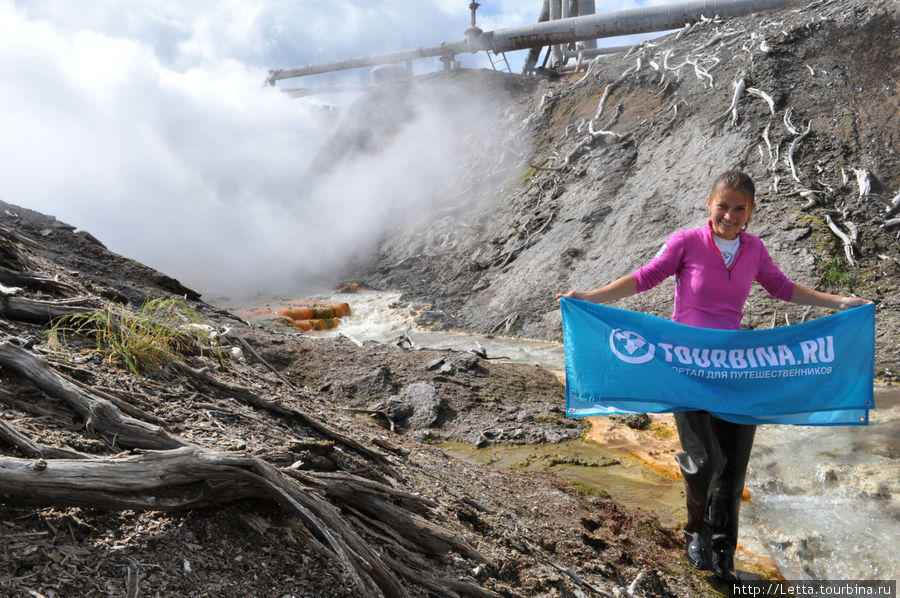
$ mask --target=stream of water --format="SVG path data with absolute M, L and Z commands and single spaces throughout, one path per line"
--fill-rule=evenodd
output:
M 746 481 L 753 500 L 741 509 L 741 544 L 748 552 L 772 559 L 785 579 L 847 580 L 897 579 L 900 567 L 896 549 L 900 542 L 900 387 L 876 388 L 876 409 L 871 412 L 869 426 L 825 427 L 768 425 L 759 427 Z M 664 525 L 677 526 L 683 521 L 683 483 L 665 478 L 633 459 L 584 441 L 572 441 L 563 445 L 476 448 L 460 444 L 449 444 L 443 449 L 460 458 L 494 467 L 540 469 L 603 490 L 626 506 L 653 512 Z M 321 297 L 321 301 L 343 301 L 351 304 L 352 315 L 344 318 L 339 329 L 315 333 L 324 336 L 345 335 L 358 341 L 393 342 L 404 335 L 418 347 L 464 350 L 483 349 L 490 356 L 504 356 L 513 361 L 539 365 L 556 373 L 564 370 L 563 346 L 555 342 L 432 331 L 417 328 L 411 321 L 411 307 L 398 305 L 400 293 L 362 293 Z

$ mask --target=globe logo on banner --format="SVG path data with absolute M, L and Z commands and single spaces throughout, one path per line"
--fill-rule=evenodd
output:
M 611 349 L 618 359 L 629 364 L 640 364 L 645 363 L 653 359 L 655 348 L 653 344 L 646 341 L 643 337 L 636 333 L 631 331 L 615 328 L 610 334 L 609 340 Z

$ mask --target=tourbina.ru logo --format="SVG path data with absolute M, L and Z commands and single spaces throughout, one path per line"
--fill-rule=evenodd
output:
M 609 341 L 612 352 L 621 360 L 627 363 L 634 364 L 638 364 L 645 363 L 653 359 L 655 352 L 655 345 L 647 341 L 640 335 L 632 331 L 624 331 L 621 329 L 615 329 L 611 332 Z
M 833 335 L 804 340 L 791 344 L 784 344 L 737 348 L 702 348 L 666 343 L 652 343 L 636 332 L 617 328 L 610 331 L 609 344 L 614 355 L 623 362 L 631 364 L 642 364 L 651 361 L 658 354 L 663 362 L 702 368 L 737 369 L 783 367 L 787 366 L 832 363 L 835 359 L 835 353 Z

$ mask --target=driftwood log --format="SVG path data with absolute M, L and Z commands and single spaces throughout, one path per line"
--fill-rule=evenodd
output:
M 66 403 L 80 416 L 84 419 L 86 427 L 104 435 L 115 445 L 127 448 L 169 449 L 185 446 L 186 443 L 171 436 L 161 427 L 122 414 L 119 409 L 109 401 L 86 391 L 61 376 L 51 369 L 43 358 L 6 340 L 0 344 L 0 364 L 28 380 L 45 393 Z
M 399 597 L 408 595 L 393 572 L 415 581 L 485 597 L 497 595 L 472 584 L 438 579 L 378 553 L 349 522 L 332 502 L 342 503 L 356 508 L 431 554 L 442 555 L 452 550 L 490 566 L 491 562 L 460 537 L 390 501 L 391 496 L 422 509 L 431 503 L 412 494 L 347 474 L 320 477 L 307 474 L 289 476 L 256 457 L 240 454 L 229 454 L 186 446 L 178 449 L 107 458 L 69 459 L 31 459 L 0 457 L 0 498 L 6 502 L 45 506 L 77 506 L 109 509 L 176 510 L 204 507 L 251 497 L 273 500 L 300 517 L 321 544 L 317 547 L 340 561 L 365 596 Z M 312 481 L 314 485 L 304 485 L 303 480 Z
M 31 289 L 59 293 L 65 295 L 74 295 L 78 293 L 77 289 L 71 285 L 54 279 L 48 278 L 32 272 L 20 272 L 6 267 L 0 266 L 0 283 L 8 286 L 17 287 L 23 287 Z
M 46 324 L 57 318 L 76 313 L 83 313 L 88 305 L 88 299 L 74 299 L 59 301 L 32 299 L 15 295 L 0 294 L 0 315 L 10 320 L 21 321 L 42 324 Z

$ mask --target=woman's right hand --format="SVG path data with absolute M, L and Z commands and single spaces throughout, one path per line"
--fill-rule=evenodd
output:
M 558 301 L 564 297 L 576 299 L 582 299 L 582 292 L 571 290 L 566 293 L 556 294 L 556 300 Z

